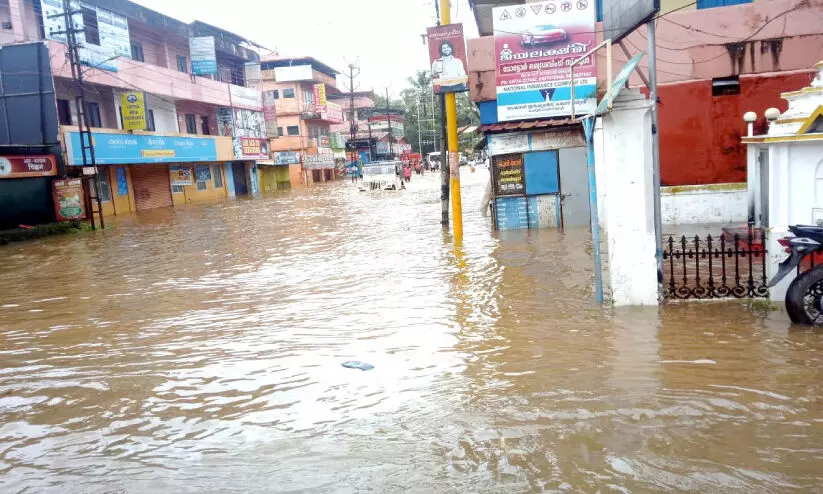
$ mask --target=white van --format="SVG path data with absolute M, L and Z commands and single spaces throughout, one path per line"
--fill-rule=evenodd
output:
M 359 191 L 384 190 L 398 190 L 402 188 L 402 183 L 398 172 L 402 167 L 401 161 L 381 161 L 367 164 L 363 166 L 363 179 L 358 183 Z

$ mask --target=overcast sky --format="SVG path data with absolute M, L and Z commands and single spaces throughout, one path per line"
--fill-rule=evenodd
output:
M 421 39 L 426 27 L 435 24 L 435 12 L 433 0 L 133 0 L 139 4 L 186 22 L 196 19 L 236 33 L 284 55 L 310 55 L 340 71 L 347 69 L 347 63 L 356 62 L 360 65 L 361 74 L 357 81 L 361 90 L 373 89 L 382 93 L 386 86 L 390 86 L 390 93 L 396 96 L 407 86 L 406 77 L 413 75 L 416 69 L 425 69 L 429 66 L 427 50 Z M 477 29 L 467 0 L 452 0 L 452 22 L 462 22 L 467 38 L 477 37 Z

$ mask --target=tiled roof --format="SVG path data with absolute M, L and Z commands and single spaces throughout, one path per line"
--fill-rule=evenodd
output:
M 546 119 L 526 121 L 505 122 L 493 124 L 480 125 L 476 131 L 480 133 L 489 133 L 509 131 L 533 130 L 546 128 L 559 127 L 563 127 L 577 125 L 576 121 L 569 118 L 559 118 L 557 119 Z

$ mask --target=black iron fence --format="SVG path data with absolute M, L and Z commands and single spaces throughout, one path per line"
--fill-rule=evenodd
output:
M 741 235 L 724 233 L 716 237 L 709 235 L 704 238 L 699 236 L 689 237 L 683 236 L 677 237 L 669 236 L 664 242 L 664 279 L 665 293 L 668 298 L 687 299 L 702 299 L 734 297 L 739 298 L 768 297 L 766 270 L 765 232 L 759 231 Z

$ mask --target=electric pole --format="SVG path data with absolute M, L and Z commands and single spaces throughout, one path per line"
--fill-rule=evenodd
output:
M 93 187 L 87 187 L 87 194 L 89 198 L 86 204 L 92 229 L 96 229 L 94 215 L 98 214 L 100 229 L 104 228 L 104 223 L 101 200 L 101 191 L 99 178 L 99 171 L 96 164 L 95 153 L 92 134 L 87 112 L 86 95 L 86 89 L 83 77 L 83 69 L 79 54 L 79 47 L 76 34 L 85 30 L 75 28 L 73 15 L 82 11 L 72 11 L 71 0 L 62 0 L 63 13 L 54 15 L 51 17 L 63 17 L 65 21 L 65 33 L 53 33 L 66 35 L 68 61 L 71 67 L 72 77 L 78 89 L 79 94 L 75 99 L 76 109 L 78 117 L 78 124 L 83 167 L 91 166 L 94 171 L 93 183 L 94 197 L 89 196 Z M 94 211 L 92 200 L 96 203 L 98 210 Z
M 440 120 L 440 157 L 441 179 L 441 223 L 444 227 L 449 225 L 450 176 L 448 157 L 446 142 L 446 122 L 445 117 L 446 113 L 445 94 L 440 93 L 439 96 Z M 441 26 L 441 15 L 439 5 L 439 1 L 435 0 L 434 4 L 436 12 L 437 26 Z M 432 90 L 434 93 L 434 82 L 432 77 Z M 448 2 L 444 9 L 449 10 Z
M 440 103 L 445 110 L 445 119 L 448 132 L 446 141 L 448 149 L 450 174 L 450 187 L 452 208 L 453 236 L 456 245 L 462 243 L 463 230 L 462 219 L 462 203 L 460 185 L 460 176 L 458 150 L 457 118 L 455 93 L 451 92 L 441 96 L 443 103 Z M 451 23 L 449 2 L 446 0 L 441 10 L 441 24 L 446 25 Z
M 352 164 L 358 161 L 356 142 L 358 129 L 357 116 L 355 105 L 355 91 L 357 87 L 354 82 L 355 78 L 360 74 L 360 70 L 356 63 L 348 63 L 349 72 L 348 76 L 349 82 L 347 88 L 349 92 L 350 117 L 349 124 L 350 135 L 349 144 L 351 146 L 352 158 Z
M 388 122 L 388 129 L 389 151 L 389 159 L 394 159 L 393 144 L 392 126 L 391 117 L 391 106 L 390 104 L 388 88 L 386 88 L 386 111 Z

